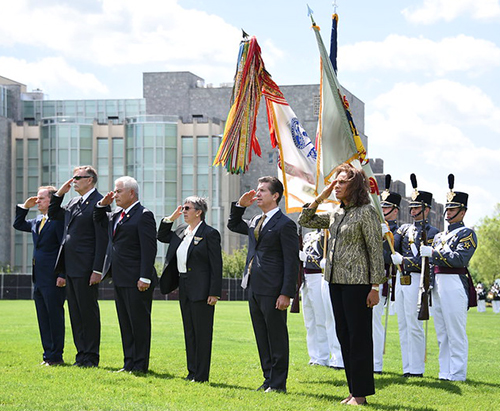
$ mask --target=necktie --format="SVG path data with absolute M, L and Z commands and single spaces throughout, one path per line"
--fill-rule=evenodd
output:
M 120 221 L 124 218 L 125 214 L 125 211 L 123 210 L 120 215 L 114 227 L 113 233 L 113 237 L 115 235 L 116 229 Z
M 38 233 L 40 233 L 46 222 L 46 217 L 45 214 L 42 218 L 38 231 Z
M 248 268 L 242 280 L 241 286 L 244 290 L 245 289 L 247 288 L 250 275 L 253 261 L 253 257 L 248 266 Z M 264 213 L 258 222 L 254 230 L 254 234 L 256 239 L 258 240 L 260 235 L 263 224 L 267 216 Z
M 260 235 L 263 224 L 267 216 L 264 213 L 262 217 L 261 217 L 254 230 L 254 234 L 256 239 L 258 240 Z

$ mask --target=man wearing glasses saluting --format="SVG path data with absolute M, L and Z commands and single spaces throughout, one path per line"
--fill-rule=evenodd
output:
M 93 218 L 94 205 L 103 197 L 96 189 L 97 177 L 96 170 L 90 166 L 79 166 L 74 169 L 72 178 L 65 182 L 52 197 L 48 210 L 49 218 L 59 220 L 64 220 L 64 230 L 62 242 L 55 269 L 64 269 L 67 281 L 67 297 L 73 337 L 77 352 L 74 365 L 84 367 L 97 367 L 99 362 L 100 330 L 100 315 L 98 301 L 98 284 L 102 278 L 102 270 L 108 239 L 106 229 L 102 223 L 94 223 Z M 72 198 L 65 206 L 61 205 L 65 195 L 70 189 L 72 185 L 79 196 Z

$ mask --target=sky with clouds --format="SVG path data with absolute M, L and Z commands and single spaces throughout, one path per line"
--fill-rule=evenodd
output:
M 432 191 L 437 201 L 445 203 L 448 173 L 456 175 L 455 189 L 470 193 L 467 223 L 474 224 L 483 216 L 492 214 L 495 204 L 500 203 L 500 184 L 496 174 L 500 167 L 500 0 L 337 0 L 339 19 L 338 77 L 341 83 L 365 103 L 365 132 L 369 138 L 369 156 L 384 158 L 386 172 L 407 184 L 407 195 L 410 191 L 409 175 L 416 172 L 421 190 Z M 319 84 L 319 57 L 305 2 L 294 0 L 254 0 L 248 3 L 229 0 L 1 0 L 2 21 L 0 28 L 0 75 L 26 84 L 29 90 L 40 88 L 52 99 L 129 98 L 142 97 L 142 73 L 158 71 L 191 71 L 215 86 L 232 81 L 242 28 L 258 39 L 266 67 L 278 84 Z M 328 44 L 331 27 L 332 0 L 308 0 L 324 39 Z

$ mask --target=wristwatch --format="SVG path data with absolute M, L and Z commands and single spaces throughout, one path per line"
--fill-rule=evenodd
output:
M 379 289 L 379 285 L 372 285 L 371 289 L 377 291 L 378 293 Z

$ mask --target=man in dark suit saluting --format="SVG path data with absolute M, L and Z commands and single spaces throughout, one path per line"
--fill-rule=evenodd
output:
M 243 194 L 237 203 L 232 203 L 228 226 L 230 230 L 248 236 L 249 242 L 246 266 L 242 287 L 249 288 L 249 307 L 265 382 L 257 390 L 286 392 L 286 384 L 289 362 L 289 345 L 287 325 L 287 309 L 290 304 L 290 298 L 294 296 L 299 267 L 299 243 L 296 224 L 279 210 L 278 205 L 283 193 L 283 185 L 276 177 L 260 177 L 257 190 L 252 190 Z M 258 215 L 247 221 L 242 218 L 246 207 L 252 205 L 255 201 L 264 214 Z
M 42 365 L 50 366 L 63 364 L 64 336 L 65 332 L 64 313 L 65 289 L 66 281 L 63 273 L 55 274 L 55 265 L 60 245 L 64 227 L 62 221 L 55 221 L 48 218 L 47 213 L 51 196 L 56 192 L 56 188 L 51 186 L 44 186 L 39 188 L 37 196 L 28 198 L 24 203 L 16 206 L 16 215 L 13 227 L 18 230 L 32 233 L 33 242 L 32 278 L 34 285 L 33 297 L 35 304 L 42 345 L 44 351 Z M 26 220 L 27 213 L 35 204 L 38 205 L 39 214 L 35 218 Z
M 94 219 L 97 224 L 104 223 L 106 225 L 109 239 L 103 271 L 104 275 L 112 274 L 115 293 L 115 302 L 120 328 L 124 358 L 124 366 L 119 371 L 148 372 L 151 340 L 151 314 L 153 291 L 157 281 L 157 277 L 154 265 L 157 250 L 156 233 L 156 223 L 153 213 L 141 205 L 139 201 L 139 189 L 137 181 L 133 177 L 125 176 L 115 180 L 115 192 L 110 192 L 95 206 Z M 114 199 L 118 208 L 113 212 L 105 212 Z
M 77 350 L 75 365 L 86 367 L 97 367 L 99 362 L 100 330 L 100 315 L 98 301 L 98 284 L 102 278 L 102 270 L 107 243 L 107 235 L 104 227 L 93 223 L 93 207 L 103 197 L 95 188 L 97 181 L 97 172 L 92 166 L 78 166 L 73 171 L 73 177 L 63 184 L 56 193 L 52 196 L 48 211 L 49 219 L 64 221 L 64 230 L 62 243 L 57 260 L 57 270 L 65 270 L 67 281 L 67 297 L 74 343 Z M 70 189 L 72 185 L 76 192 L 80 195 L 71 199 L 66 206 L 62 206 L 63 197 Z

